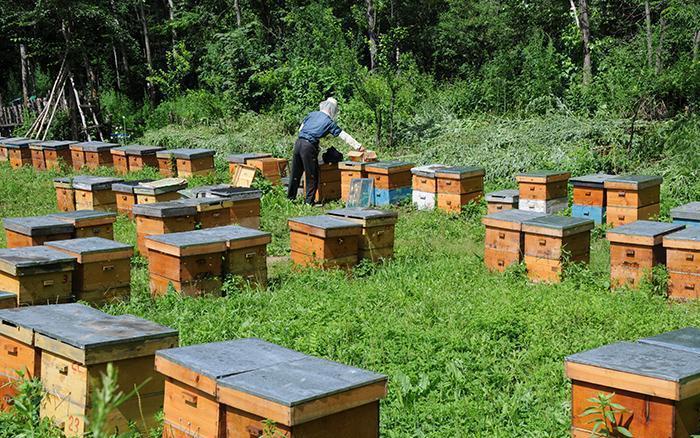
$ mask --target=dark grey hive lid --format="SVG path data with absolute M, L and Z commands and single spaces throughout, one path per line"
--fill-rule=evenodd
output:
M 457 175 L 461 177 L 472 176 L 483 176 L 485 173 L 485 169 L 480 167 L 470 166 L 456 166 L 452 167 L 449 167 L 439 170 L 435 173 L 446 174 Z
M 540 212 L 540 216 L 523 222 L 524 225 L 536 226 L 554 229 L 565 230 L 578 229 L 579 227 L 581 231 L 589 230 L 594 228 L 594 223 L 592 220 L 572 217 L 560 216 L 542 215 Z
M 76 211 L 60 213 L 53 213 L 47 216 L 58 219 L 64 222 L 68 222 L 74 225 L 78 223 L 82 220 L 99 219 L 108 218 L 112 218 L 116 220 L 116 213 L 110 212 L 99 211 L 91 210 L 78 210 Z
M 638 342 L 642 343 L 655 345 L 667 348 L 676 349 L 700 355 L 700 329 L 693 327 L 689 327 L 677 330 L 642 339 Z
M 189 231 L 147 236 L 146 239 L 174 247 L 181 248 L 186 248 L 207 245 L 214 243 L 224 243 L 227 241 L 219 236 L 212 233 L 207 233 L 206 230 L 196 230 L 194 231 Z
M 119 178 L 107 177 L 98 177 L 82 175 L 73 177 L 73 187 L 74 189 L 90 191 L 103 190 L 111 190 L 112 184 L 122 182 L 123 180 Z
M 245 164 L 247 160 L 263 158 L 271 157 L 272 155 L 268 153 L 243 153 L 241 154 L 232 154 L 227 157 L 227 161 L 231 163 Z
M 219 197 L 229 199 L 233 201 L 247 200 L 254 199 L 260 199 L 262 195 L 261 191 L 257 189 L 238 187 L 228 187 L 224 188 L 215 188 L 210 191 L 211 194 Z
M 544 178 L 560 176 L 565 174 L 568 172 L 560 171 L 534 171 L 532 172 L 522 172 L 517 174 L 517 176 L 522 176 L 538 178 Z
M 700 221 L 700 202 L 693 202 L 671 209 L 671 217 L 674 219 L 680 219 L 693 220 Z
M 71 177 L 56 177 L 58 178 L 53 178 L 53 182 L 56 183 L 66 184 L 70 184 L 72 185 L 73 178 Z
M 72 141 L 43 141 L 41 142 L 35 143 L 32 145 L 40 146 L 45 149 L 57 150 L 64 149 L 68 149 L 70 145 L 75 143 Z
M 112 191 L 120 193 L 125 193 L 134 194 L 134 188 L 141 183 L 154 181 L 151 179 L 143 179 L 145 180 L 129 181 L 125 181 L 120 183 L 116 183 L 112 184 Z
M 290 218 L 289 221 L 311 226 L 316 228 L 325 229 L 359 228 L 362 225 L 350 221 L 327 215 L 322 215 L 318 216 L 308 216 L 304 217 Z
M 519 190 L 515 189 L 507 189 L 489 193 L 486 196 L 487 202 L 512 203 L 517 202 L 519 198 Z
M 639 190 L 649 187 L 662 184 L 663 178 L 659 176 L 639 175 L 626 175 L 624 176 L 617 176 L 613 178 L 608 179 L 607 182 L 616 183 L 620 183 L 629 184 L 635 187 Z
M 46 244 L 53 248 L 57 248 L 81 255 L 97 253 L 111 252 L 132 249 L 132 246 L 111 240 L 99 237 L 89 237 L 58 241 L 51 241 Z
M 36 217 L 10 218 L 3 218 L 3 224 L 6 229 L 11 231 L 30 236 L 42 236 L 69 233 L 74 233 L 74 226 L 64 221 L 48 216 L 38 216 Z
M 79 144 L 85 152 L 99 152 L 109 150 L 116 147 L 119 147 L 119 144 L 108 143 L 97 141 L 88 142 L 80 143 Z
M 362 219 L 364 220 L 369 219 L 392 218 L 398 217 L 398 213 L 394 211 L 388 210 L 357 208 L 344 208 L 340 209 L 336 209 L 326 212 L 331 215 L 356 219 Z
M 418 176 L 429 178 L 435 178 L 436 171 L 444 169 L 448 167 L 448 166 L 440 164 L 430 164 L 428 165 L 418 166 L 411 169 L 412 174 Z
M 52 265 L 75 262 L 76 258 L 60 251 L 54 250 L 44 246 L 33 246 L 29 247 L 7 248 L 0 249 L 0 270 L 15 275 L 23 269 L 39 267 L 48 267 Z
M 170 149 L 169 151 L 172 155 L 174 157 L 178 159 L 194 159 L 206 157 L 213 156 L 215 155 L 215 151 L 211 149 L 196 148 L 192 149 L 181 148 L 179 149 Z
M 608 231 L 608 233 L 613 234 L 628 235 L 650 237 L 655 237 L 675 232 L 683 229 L 685 225 L 669 223 L 643 220 L 638 221 L 616 227 Z
M 250 338 L 230 341 L 202 344 L 157 351 L 156 355 L 209 378 L 216 379 L 242 373 L 269 366 L 301 359 L 305 357 L 304 354 L 263 341 L 259 339 Z
M 228 243 L 234 241 L 267 236 L 271 236 L 271 233 L 236 225 L 228 225 L 200 230 L 200 232 L 209 234 Z
M 38 141 L 34 139 L 21 139 L 19 140 L 9 141 L 5 140 L 3 144 L 9 149 L 25 149 L 29 148 L 30 144 L 33 144 Z
M 366 167 L 386 169 L 390 169 L 398 167 L 408 166 L 412 166 L 412 164 L 407 162 L 399 161 L 380 161 L 376 162 L 369 162 L 365 163 Z
M 222 386 L 239 391 L 286 406 L 294 406 L 375 383 L 384 381 L 388 378 L 384 375 L 314 357 L 305 358 L 285 363 L 278 364 L 223 378 L 217 382 Z
M 142 156 L 149 155 L 155 155 L 159 151 L 164 150 L 165 148 L 158 146 L 143 145 L 134 144 L 115 148 L 113 149 L 123 151 L 128 155 Z
M 28 140 L 24 137 L 11 137 L 7 138 L 3 138 L 1 143 L 0 144 L 4 145 L 9 142 L 9 143 L 22 140 Z
M 506 221 L 508 222 L 521 223 L 545 216 L 547 215 L 544 213 L 526 210 L 511 209 L 513 210 L 507 210 L 501 211 L 487 215 L 486 217 L 490 219 Z
M 571 355 L 565 359 L 569 362 L 576 363 L 670 381 L 680 383 L 700 377 L 700 355 L 677 349 L 673 349 L 645 343 L 620 342 L 584 352 Z
M 135 204 L 132 208 L 132 214 L 137 215 L 162 218 L 168 217 L 191 216 L 195 215 L 197 210 L 195 206 L 185 204 L 179 201 L 168 201 L 170 202 L 165 202 L 146 204 Z
M 612 175 L 601 173 L 597 174 L 594 174 L 575 177 L 569 179 L 573 186 L 589 187 L 594 188 L 603 188 L 604 182 L 611 179 L 617 177 L 614 175 Z
M 691 226 L 686 228 L 679 231 L 674 232 L 664 236 L 664 241 L 669 240 L 689 241 L 700 242 L 700 227 Z
M 0 310 L 0 319 L 4 324 L 34 330 L 41 328 L 45 331 L 54 326 L 65 325 L 71 325 L 74 321 L 90 319 L 99 319 L 105 316 L 105 313 L 92 307 L 76 303 L 70 303 L 68 304 L 61 304 L 41 305 Z

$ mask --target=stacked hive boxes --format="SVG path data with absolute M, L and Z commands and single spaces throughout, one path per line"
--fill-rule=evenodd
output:
M 16 294 L 17 305 L 31 305 L 49 303 L 66 302 L 70 300 L 72 295 L 72 272 L 75 268 L 76 258 L 63 253 L 43 246 L 32 246 L 28 247 L 0 249 L 0 290 Z
M 522 222 L 522 230 L 525 235 L 525 262 L 530 280 L 537 282 L 557 282 L 561 280 L 561 276 L 565 263 L 572 262 L 579 262 L 588 263 L 590 256 L 590 230 L 594 228 L 594 224 L 591 220 L 558 216 L 543 216 Z
M 136 196 L 136 204 L 142 204 L 164 202 L 181 199 L 181 195 L 177 191 L 187 188 L 187 181 L 182 178 L 167 178 L 156 181 L 143 182 L 134 187 L 133 191 Z
M 90 210 L 109 211 L 116 212 L 116 197 L 112 189 L 112 184 L 122 182 L 122 180 L 117 178 L 105 177 L 75 176 L 72 181 L 72 187 L 74 191 L 75 201 L 75 210 Z
M 101 305 L 111 301 L 128 298 L 130 294 L 130 288 L 131 270 L 130 259 L 133 255 L 133 248 L 129 245 L 98 237 L 88 237 L 68 240 L 49 242 L 46 246 L 76 258 L 77 263 L 72 278 L 72 291 L 75 299 L 88 302 L 97 305 Z
M 72 212 L 51 214 L 47 216 L 71 224 L 74 228 L 74 232 L 72 237 L 76 238 L 91 237 L 99 237 L 112 240 L 114 238 L 113 225 L 116 220 L 116 213 L 90 210 L 80 210 Z
M 277 436 L 328 436 L 366 438 L 379 436 L 379 400 L 386 396 L 386 376 L 305 355 L 256 339 L 242 339 L 234 341 L 185 347 L 157 352 L 156 369 L 167 377 L 164 413 L 165 434 L 208 437 L 259 437 L 269 432 Z
M 432 164 L 428 165 L 411 168 L 412 178 L 412 197 L 413 205 L 419 210 L 431 210 L 435 208 L 437 204 L 437 184 L 436 171 L 448 167 L 440 164 Z
M 610 260 L 611 282 L 612 287 L 625 286 L 637 287 L 642 279 L 651 277 L 652 268 L 658 264 L 666 264 L 666 255 L 663 245 L 664 236 L 684 228 L 683 225 L 641 220 L 614 228 L 607 231 L 607 237 L 610 242 Z
M 547 214 L 553 214 L 565 210 L 568 205 L 568 180 L 571 174 L 567 172 L 535 172 L 531 173 L 523 173 L 516 176 L 519 186 L 519 209 L 524 210 L 535 211 Z
M 8 159 L 12 168 L 20 168 L 25 165 L 32 166 L 32 160 L 31 151 L 29 145 L 37 142 L 37 140 L 25 139 L 13 140 L 15 141 L 5 140 L 3 143 L 7 150 Z
M 513 189 L 507 189 L 499 191 L 493 192 L 486 195 L 487 209 L 488 214 L 496 213 L 497 212 L 511 210 L 519 208 L 519 190 Z
M 477 201 L 483 197 L 483 180 L 485 173 L 484 168 L 474 167 L 451 167 L 442 169 L 436 171 L 437 183 L 437 205 L 440 210 L 451 213 L 461 213 L 462 207 L 473 201 Z
M 38 217 L 10 218 L 2 219 L 6 234 L 8 248 L 27 247 L 42 245 L 45 241 L 71 239 L 75 231 L 74 226 L 58 219 L 46 216 Z
M 30 145 L 33 166 L 38 170 L 53 169 L 58 169 L 61 163 L 71 166 L 72 162 L 69 146 L 75 142 L 69 141 L 42 141 Z
M 696 408 L 700 392 L 700 329 L 687 328 L 644 339 L 637 342 L 620 342 L 566 357 L 566 372 L 572 384 L 571 416 L 572 420 L 572 437 L 579 438 L 595 436 L 594 425 L 595 415 L 584 415 L 591 408 L 599 408 L 592 400 L 603 394 L 613 394 L 611 401 L 627 409 L 615 416 L 617 424 L 622 425 L 636 438 L 687 438 L 700 432 L 699 416 Z
M 116 172 L 123 174 L 130 172 L 142 170 L 147 166 L 155 168 L 158 168 L 158 163 L 156 153 L 165 149 L 163 147 L 140 145 L 126 145 L 128 146 L 117 147 L 110 150 L 113 157 L 113 164 Z
M 689 227 L 687 229 L 663 236 L 663 245 L 666 250 L 666 261 L 669 273 L 668 296 L 673 299 L 696 299 L 700 298 L 700 227 Z
M 685 225 L 689 227 L 694 226 L 700 226 L 700 202 L 693 202 L 671 209 L 671 215 L 673 222 Z
M 374 204 L 378 206 L 383 206 L 392 204 L 396 204 L 406 199 L 411 197 L 411 170 L 413 164 L 399 161 L 387 161 L 385 162 L 375 162 L 366 164 L 365 169 L 368 178 L 372 179 L 374 183 Z
M 593 174 L 570 179 L 573 187 L 573 195 L 572 216 L 587 219 L 591 219 L 598 225 L 605 223 L 606 211 L 606 198 L 604 185 L 605 181 L 614 178 L 614 176 L 605 174 Z
M 513 264 L 520 263 L 523 259 L 525 244 L 525 237 L 522 231 L 522 223 L 528 220 L 534 219 L 542 216 L 544 214 L 540 213 L 515 209 L 492 213 L 484 217 L 482 221 L 486 228 L 485 237 L 484 260 L 488 269 L 496 271 L 503 271 Z
M 338 163 L 319 163 L 319 176 L 318 189 L 316 193 L 315 201 L 321 203 L 337 200 L 341 198 L 341 175 Z M 306 192 L 306 178 L 302 176 L 303 188 Z
M 351 183 L 353 179 L 363 178 L 367 178 L 365 167 L 367 163 L 350 161 L 344 161 L 337 164 L 340 172 L 341 199 L 345 202 L 347 202 L 349 198 Z
M 132 210 L 134 205 L 137 204 L 137 197 L 134 191 L 136 187 L 143 183 L 150 182 L 153 180 L 147 179 L 147 180 L 127 181 L 112 184 L 112 191 L 115 193 L 117 209 L 118 213 L 126 215 L 131 218 L 133 218 Z
M 137 246 L 139 253 L 143 256 L 147 256 L 148 253 L 145 241 L 146 236 L 180 232 L 190 231 L 195 229 L 195 223 L 196 207 L 184 204 L 178 201 L 172 201 L 170 202 L 151 204 L 138 204 L 133 206 L 133 214 L 136 220 L 137 242 Z
M 343 218 L 349 221 L 357 223 L 362 226 L 362 232 L 358 244 L 358 250 L 359 260 L 368 259 L 375 262 L 385 259 L 393 259 L 394 249 L 395 223 L 396 225 L 398 214 L 394 211 L 353 208 L 346 208 L 328 211 L 329 215 Z
M 606 193 L 607 222 L 608 226 L 616 226 L 653 218 L 659 215 L 661 177 L 649 176 L 631 175 L 612 178 L 605 181 L 604 185 Z
M 362 225 L 357 223 L 331 216 L 324 215 L 295 218 L 287 220 L 290 230 L 291 259 L 295 263 L 302 266 L 311 266 L 318 265 L 324 268 L 331 268 L 336 267 L 348 269 L 356 265 L 358 261 L 359 240 L 362 232 Z
M 215 152 L 214 150 L 198 148 L 199 149 L 171 149 L 167 151 L 172 154 L 176 164 L 177 176 L 184 177 L 188 177 L 198 175 L 208 175 L 214 172 L 214 158 Z

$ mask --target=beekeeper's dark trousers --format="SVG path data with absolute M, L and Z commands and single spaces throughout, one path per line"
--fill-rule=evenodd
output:
M 311 143 L 307 140 L 298 138 L 294 146 L 290 180 L 287 195 L 289 199 L 295 199 L 301 182 L 301 175 L 305 174 L 306 195 L 305 202 L 312 205 L 314 204 L 319 182 L 318 144 Z

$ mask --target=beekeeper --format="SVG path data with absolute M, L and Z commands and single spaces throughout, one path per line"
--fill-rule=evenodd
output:
M 339 137 L 355 150 L 364 151 L 363 146 L 335 123 L 338 112 L 338 102 L 333 98 L 329 98 L 319 104 L 319 111 L 315 111 L 308 114 L 301 125 L 294 148 L 291 169 L 291 176 L 288 189 L 288 199 L 295 199 L 300 185 L 301 175 L 305 174 L 306 189 L 305 202 L 313 205 L 319 182 L 319 164 L 318 160 L 320 139 L 330 134 L 334 136 Z

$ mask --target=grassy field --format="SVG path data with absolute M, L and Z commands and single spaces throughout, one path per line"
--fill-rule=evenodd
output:
M 389 374 L 389 395 L 380 408 L 382 437 L 464 437 L 566 437 L 570 422 L 569 385 L 564 376 L 563 360 L 566 355 L 620 340 L 630 340 L 689 325 L 700 325 L 699 304 L 669 304 L 659 292 L 663 286 L 647 284 L 638 291 L 610 292 L 608 278 L 608 245 L 601 230 L 595 230 L 591 266 L 570 269 L 564 282 L 554 286 L 529 284 L 520 265 L 503 275 L 488 273 L 482 262 L 484 232 L 479 220 L 485 209 L 481 204 L 455 217 L 436 212 L 417 212 L 401 206 L 396 238 L 396 259 L 381 265 L 361 264 L 351 273 L 293 270 L 287 260 L 273 265 L 268 290 L 239 289 L 227 283 L 225 298 L 183 298 L 173 294 L 153 301 L 148 294 L 147 266 L 140 257 L 134 257 L 131 301 L 104 309 L 112 314 L 132 313 L 179 329 L 182 345 L 254 336 L 306 353 Z M 5 164 L 0 164 L 0 217 L 40 215 L 56 210 L 51 180 L 55 172 L 38 173 L 28 168 L 13 171 Z M 289 252 L 287 217 L 321 213 L 323 209 L 287 202 L 279 189 L 265 188 L 262 204 L 263 228 L 273 234 L 270 254 L 281 257 Z M 116 240 L 135 243 L 135 223 L 121 216 L 116 223 Z M 225 165 L 220 161 L 216 177 L 192 181 L 191 185 L 226 180 Z M 14 419 L 0 415 L 0 436 L 14 436 L 9 426 Z M 491 180 L 489 189 L 501 187 L 496 180 Z M 0 245 L 5 246 L 3 230 Z

